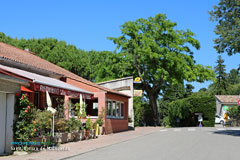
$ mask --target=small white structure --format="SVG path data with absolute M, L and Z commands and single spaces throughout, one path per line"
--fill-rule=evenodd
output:
M 11 143 L 13 140 L 13 127 L 14 115 L 15 95 L 18 91 L 20 93 L 21 84 L 22 85 L 28 86 L 28 82 L 5 74 L 1 74 L 1 72 L 0 73 L 0 155 L 8 154 L 12 152 L 11 149 Z M 0 70 L 1 71 L 1 67 Z
M 129 123 L 130 126 L 134 127 L 134 118 L 133 101 L 133 96 L 134 92 L 133 83 L 133 77 L 131 76 L 129 77 L 127 77 L 113 80 L 97 83 L 97 84 L 106 88 L 112 89 L 123 93 L 130 96 L 132 98 L 129 98 L 128 113 L 130 119 L 131 117 L 132 123 Z

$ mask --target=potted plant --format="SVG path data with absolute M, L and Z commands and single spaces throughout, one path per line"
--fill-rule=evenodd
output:
M 51 143 L 51 123 L 52 119 L 51 121 L 52 116 L 50 112 L 46 110 L 40 111 L 42 110 L 37 110 L 36 115 L 36 120 L 35 118 L 36 126 L 37 126 L 39 135 L 42 137 L 42 143 L 44 147 L 46 147 L 50 145 Z
M 105 111 L 103 108 L 101 112 L 99 115 L 97 120 L 96 121 L 99 126 L 99 128 L 98 135 L 102 135 L 104 133 L 103 126 L 104 121 L 103 120 L 105 116 Z
M 66 143 L 68 140 L 68 133 L 66 132 L 67 126 L 67 120 L 63 118 L 58 118 L 60 119 L 56 119 L 55 122 L 55 130 L 59 132 L 56 132 L 55 135 L 57 139 L 57 142 L 60 143 Z
M 85 139 L 89 139 L 90 138 L 90 134 L 92 127 L 92 123 L 90 118 L 88 116 L 88 120 L 87 118 L 85 129 L 86 129 L 85 134 Z
M 15 105 L 15 110 L 14 112 L 16 116 L 16 121 L 15 119 L 13 127 L 14 133 L 14 141 L 17 142 L 28 142 L 32 140 L 37 141 L 41 139 L 33 139 L 34 137 L 38 136 L 37 133 L 37 127 L 35 121 L 34 123 L 35 118 L 36 110 L 34 106 L 29 101 L 27 95 L 23 94 L 22 95 L 18 94 L 20 95 L 16 95 L 17 97 Z M 21 147 L 21 149 L 24 149 L 25 146 L 23 145 L 16 145 L 16 147 Z
M 75 106 L 75 110 L 77 114 L 79 121 L 79 126 L 78 124 L 79 128 L 79 134 L 80 134 L 79 136 L 80 140 L 84 140 L 85 138 L 86 131 L 82 125 L 81 119 L 84 118 L 86 118 L 86 110 L 85 110 L 87 105 L 83 102 L 81 95 L 80 97 L 80 103 L 76 103 Z

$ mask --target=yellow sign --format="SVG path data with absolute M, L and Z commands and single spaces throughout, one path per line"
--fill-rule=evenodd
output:
M 139 77 L 137 77 L 134 79 L 134 83 L 141 83 L 141 78 Z
M 141 95 L 142 97 L 143 91 L 142 90 L 134 90 L 134 96 L 140 97 Z

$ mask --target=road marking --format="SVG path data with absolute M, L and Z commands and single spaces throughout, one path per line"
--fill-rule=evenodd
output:
M 196 131 L 196 129 L 194 128 L 188 128 L 188 131 Z
M 172 130 L 175 132 L 181 131 L 181 129 L 179 128 L 177 129 Z
M 164 132 L 168 130 L 167 129 L 164 129 L 160 130 L 160 132 Z
M 221 128 L 215 128 L 220 131 L 225 130 L 227 129 Z

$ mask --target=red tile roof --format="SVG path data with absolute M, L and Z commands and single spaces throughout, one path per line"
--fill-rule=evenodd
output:
M 239 99 L 239 95 L 216 95 L 216 98 L 222 103 L 237 103 Z
M 0 57 L 10 60 L 29 65 L 38 69 L 41 69 L 56 73 L 63 75 L 66 77 L 79 81 L 86 84 L 108 92 L 129 97 L 129 96 L 124 94 L 117 91 L 112 90 L 98 85 L 79 76 L 60 67 L 41 58 L 35 55 L 34 53 L 20 49 L 2 42 L 0 42 Z

